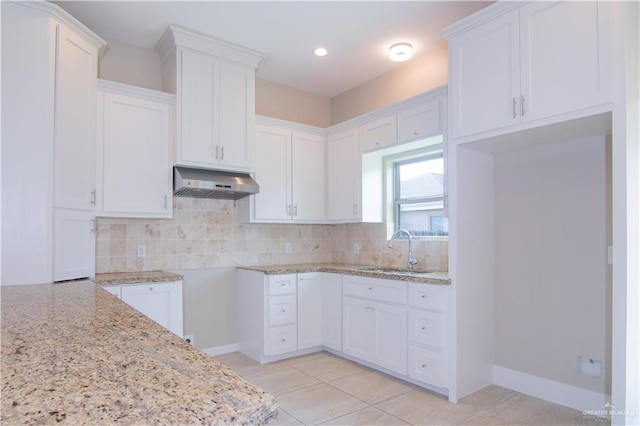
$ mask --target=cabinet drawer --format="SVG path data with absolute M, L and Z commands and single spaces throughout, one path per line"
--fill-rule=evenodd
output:
M 407 282 L 352 276 L 345 276 L 344 281 L 344 295 L 362 297 L 370 299 L 393 303 L 403 304 L 407 303 Z
M 409 341 L 415 343 L 421 344 L 435 348 L 442 348 L 442 314 L 428 311 L 423 311 L 415 309 L 410 309 L 409 314 Z
M 271 296 L 275 295 L 292 294 L 296 293 L 296 274 L 288 274 L 286 275 L 277 275 L 269 276 L 269 295 Z
M 284 296 L 273 296 L 269 298 L 269 326 L 276 326 L 286 324 L 295 324 L 297 315 L 296 302 L 296 295 L 286 295 Z
M 439 387 L 446 387 L 444 368 L 444 360 L 441 352 L 410 345 L 408 359 L 409 363 L 408 370 L 408 375 L 417 380 Z
M 296 330 L 296 326 L 293 324 L 289 325 L 269 328 L 268 346 L 267 355 L 274 355 L 296 351 L 297 349 Z
M 427 309 L 434 311 L 442 312 L 444 309 L 444 304 L 442 288 L 437 285 L 409 283 L 409 305 L 412 307 Z

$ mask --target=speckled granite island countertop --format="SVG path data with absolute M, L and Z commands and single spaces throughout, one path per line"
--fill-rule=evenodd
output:
M 411 273 L 383 267 L 372 266 L 337 264 L 290 264 L 288 265 L 271 265 L 249 266 L 237 266 L 237 268 L 259 271 L 269 275 L 312 272 L 326 272 L 386 279 L 390 279 L 411 282 L 431 284 L 451 285 L 451 280 L 446 272 L 434 272 L 417 270 Z
M 97 274 L 93 280 L 96 284 L 104 286 L 107 285 L 113 285 L 134 284 L 152 282 L 166 282 L 183 280 L 183 275 L 165 271 L 147 271 L 144 272 L 105 273 Z
M 1 287 L 1 424 L 53 424 L 59 422 L 75 424 L 263 424 L 277 416 L 277 402 L 275 398 L 244 379 L 228 368 L 187 343 L 89 281 L 57 284 Z

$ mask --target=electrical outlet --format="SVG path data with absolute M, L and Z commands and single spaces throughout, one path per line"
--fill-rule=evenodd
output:
M 354 243 L 353 248 L 353 253 L 355 254 L 359 254 L 360 252 L 360 247 L 359 243 Z
M 287 254 L 291 254 L 292 252 L 292 244 L 290 242 L 286 242 L 288 243 L 285 243 L 285 253 Z
M 137 257 L 140 258 L 144 258 L 146 255 L 146 246 L 144 245 L 138 245 L 137 250 Z
M 190 335 L 186 335 L 184 336 L 184 340 L 191 345 L 194 345 L 194 335 L 192 334 Z
M 592 359 L 579 356 L 578 359 L 578 369 L 581 374 L 591 377 L 602 377 L 602 362 L 597 360 Z

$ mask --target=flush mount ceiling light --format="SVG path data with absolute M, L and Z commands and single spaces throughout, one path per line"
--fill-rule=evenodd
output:
M 314 53 L 316 56 L 321 57 L 326 56 L 328 52 L 325 48 L 320 47 L 316 49 L 315 49 Z
M 412 45 L 408 43 L 396 43 L 389 48 L 389 59 L 395 62 L 400 62 L 408 60 L 412 57 Z

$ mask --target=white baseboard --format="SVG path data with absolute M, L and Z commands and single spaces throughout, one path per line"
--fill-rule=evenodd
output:
M 558 404 L 581 411 L 587 411 L 598 410 L 611 400 L 610 396 L 547 379 L 494 365 L 493 368 L 493 383 L 497 385 L 517 391 L 527 395 Z
M 239 345 L 240 344 L 237 343 L 233 344 L 203 349 L 202 350 L 204 353 L 210 356 L 215 356 L 230 353 L 235 352 L 239 350 Z

